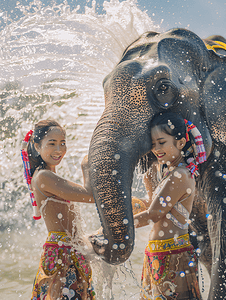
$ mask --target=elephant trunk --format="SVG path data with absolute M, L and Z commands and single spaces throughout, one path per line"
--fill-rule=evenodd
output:
M 133 125 L 137 133 L 134 133 L 130 126 L 126 126 L 119 123 L 118 118 L 113 116 L 106 109 L 94 132 L 90 146 L 89 155 L 90 175 L 94 198 L 96 202 L 97 207 L 103 229 L 103 235 L 101 240 L 96 237 L 90 238 L 95 251 L 107 262 L 113 264 L 118 264 L 124 262 L 130 255 L 133 249 L 134 243 L 134 228 L 131 198 L 131 188 L 133 176 L 133 172 L 138 161 L 141 156 L 150 149 L 150 141 L 140 143 L 140 137 L 147 130 L 139 124 L 139 128 Z

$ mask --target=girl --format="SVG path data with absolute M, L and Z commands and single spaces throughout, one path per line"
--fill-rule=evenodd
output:
M 205 151 L 200 132 L 192 123 L 182 119 L 179 115 L 172 113 L 162 113 L 153 118 L 151 125 L 152 152 L 157 159 L 157 178 L 158 184 L 152 195 L 151 173 L 147 171 L 144 181 L 149 197 L 149 201 L 144 211 L 138 213 L 134 216 L 136 228 L 144 226 L 152 222 L 153 226 L 149 236 L 149 242 L 145 250 L 145 254 L 143 266 L 141 299 L 151 299 L 155 300 L 166 299 L 201 299 L 196 275 L 197 269 L 196 259 L 193 246 L 190 244 L 188 231 L 189 217 L 192 207 L 195 194 L 195 182 L 194 175 L 198 175 L 196 166 L 206 160 Z M 193 148 L 188 135 L 188 131 L 192 134 L 196 144 L 198 155 L 195 162 Z M 187 131 L 185 121 L 189 127 Z
M 74 248 L 75 243 L 81 246 L 82 242 L 79 236 L 77 223 L 79 216 L 74 207 L 73 202 L 83 202 L 87 203 L 94 202 L 89 183 L 88 168 L 87 157 L 82 161 L 82 168 L 84 179 L 84 187 L 70 181 L 64 179 L 56 174 L 56 167 L 62 160 L 66 152 L 65 130 L 55 120 L 43 120 L 38 122 L 35 126 L 34 132 L 29 131 L 24 140 L 22 154 L 25 169 L 25 173 L 30 192 L 32 203 L 34 210 L 34 219 L 40 219 L 42 214 L 48 231 L 48 235 L 41 258 L 38 271 L 34 283 L 31 300 L 43 299 L 48 300 L 62 299 L 66 300 L 85 299 L 95 299 L 93 290 L 91 284 L 91 270 L 88 262 L 83 255 Z

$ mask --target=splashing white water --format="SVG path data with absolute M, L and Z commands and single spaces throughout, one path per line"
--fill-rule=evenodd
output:
M 33 222 L 30 201 L 23 175 L 20 153 L 20 144 L 26 132 L 31 129 L 38 120 L 48 118 L 55 118 L 66 128 L 68 153 L 58 170 L 59 174 L 80 183 L 82 176 L 80 168 L 81 159 L 87 153 L 92 132 L 104 108 L 104 98 L 102 84 L 104 77 L 110 73 L 119 60 L 125 48 L 141 34 L 149 30 L 157 30 L 149 16 L 144 12 L 138 9 L 134 1 L 125 1 L 121 2 L 112 0 L 103 4 L 105 13 L 100 15 L 95 12 L 95 1 L 90 8 L 86 7 L 84 14 L 78 14 L 78 8 L 72 11 L 67 4 L 55 5 L 51 7 L 43 7 L 40 1 L 34 1 L 31 6 L 33 10 L 18 4 L 25 15 L 19 21 L 9 24 L 0 32 L 0 64 L 1 68 L 0 79 L 0 123 L 2 131 L 0 137 L 0 176 L 1 198 L 0 206 L 1 230 L 0 254 L 4 262 L 2 270 L 5 275 L 1 289 L 1 295 L 9 300 L 17 298 L 29 299 L 34 276 L 37 269 L 42 245 L 45 239 L 46 231 L 42 221 Z M 135 249 L 135 254 L 140 251 L 140 255 L 134 258 L 134 274 L 130 265 L 121 266 L 117 271 L 98 259 L 94 260 L 94 278 L 98 299 L 138 299 L 139 287 L 136 276 L 140 277 L 142 266 L 144 244 L 139 242 Z M 86 222 L 82 221 L 82 226 L 85 231 L 91 232 L 99 227 L 99 219 L 93 205 L 81 205 L 81 212 L 86 214 Z

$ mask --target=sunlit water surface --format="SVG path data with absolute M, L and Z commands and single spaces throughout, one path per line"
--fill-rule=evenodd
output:
M 0 186 L 1 190 L 0 211 L 1 228 L 0 237 L 0 291 L 1 299 L 8 300 L 22 299 L 26 300 L 30 299 L 33 281 L 37 270 L 41 252 L 47 233 L 42 220 L 36 222 L 32 220 L 32 212 L 26 184 L 24 180 L 20 154 L 20 144 L 25 134 L 38 120 L 48 118 L 55 118 L 66 128 L 68 152 L 66 156 L 58 169 L 58 173 L 67 178 L 82 184 L 82 176 L 80 166 L 82 158 L 87 154 L 92 132 L 104 108 L 104 98 L 102 84 L 103 79 L 112 70 L 119 60 L 125 48 L 142 33 L 149 30 L 159 30 L 145 12 L 140 11 L 134 3 L 130 1 L 116 2 L 118 1 L 104 2 L 105 13 L 99 16 L 95 12 L 95 6 L 86 9 L 84 14 L 78 13 L 76 9 L 72 11 L 66 4 L 43 8 L 33 5 L 32 11 L 24 11 L 25 16 L 18 21 L 7 26 L 0 34 L 0 115 L 0 123 L 2 130 L 0 137 Z M 93 258 L 93 280 L 98 299 L 139 299 L 139 289 L 144 249 L 147 243 L 150 229 L 146 227 L 136 231 L 136 243 L 134 251 L 131 257 L 126 263 L 116 267 L 110 267 L 97 258 Z M 83 232 L 87 235 L 100 227 L 99 219 L 94 205 L 79 204 L 82 216 L 87 221 L 82 221 Z M 141 175 L 136 172 L 134 177 L 133 194 L 140 197 L 145 196 Z M 207 278 L 203 274 L 202 283 L 205 295 Z

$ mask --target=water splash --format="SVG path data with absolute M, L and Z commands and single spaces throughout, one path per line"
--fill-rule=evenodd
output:
M 1 225 L 0 255 L 5 264 L 2 269 L 6 275 L 4 279 L 4 284 L 1 288 L 1 294 L 9 300 L 17 298 L 29 299 L 34 276 L 37 269 L 41 248 L 46 236 L 46 230 L 42 221 L 34 223 L 32 219 L 32 210 L 26 184 L 24 180 L 20 155 L 20 144 L 25 134 L 38 120 L 46 118 L 54 118 L 66 128 L 68 153 L 58 170 L 59 174 L 81 184 L 82 175 L 80 165 L 82 158 L 88 151 L 89 144 L 93 130 L 104 108 L 104 98 L 102 84 L 103 79 L 114 67 L 118 62 L 125 48 L 142 33 L 149 30 L 156 30 L 150 17 L 144 12 L 138 9 L 135 1 L 113 1 L 103 3 L 104 14 L 96 14 L 94 1 L 91 8 L 85 7 L 85 13 L 78 13 L 79 7 L 72 9 L 66 3 L 52 6 L 43 6 L 41 1 L 35 1 L 27 6 L 17 5 L 24 15 L 18 20 L 10 23 L 5 12 L 3 14 L 6 25 L 0 33 L 0 126 L 1 130 L 0 139 L 0 184 L 1 192 L 0 211 Z M 117 284 L 115 267 L 110 267 L 94 257 L 93 261 L 94 271 L 94 280 L 99 299 L 127 299 L 139 293 L 139 285 L 134 283 L 133 274 L 125 267 L 121 266 L 116 273 L 122 276 L 122 270 L 126 274 L 129 284 Z M 82 214 L 86 212 L 86 222 L 82 221 L 82 231 L 91 232 L 100 226 L 98 217 L 93 205 L 80 205 Z M 139 258 L 135 257 L 136 274 L 139 274 L 142 267 L 143 249 L 142 243 L 138 243 L 140 248 L 135 253 L 140 251 Z M 10 269 L 15 273 L 12 277 Z M 135 184 L 134 189 L 139 189 Z

